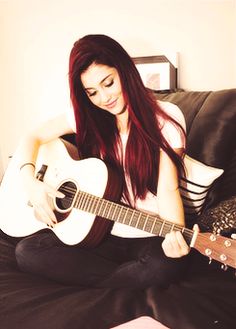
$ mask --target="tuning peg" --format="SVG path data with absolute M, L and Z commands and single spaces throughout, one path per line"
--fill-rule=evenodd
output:
M 209 266 L 212 262 L 212 258 L 209 257 Z
M 222 270 L 225 271 L 229 268 L 228 267 L 226 264 L 222 264 L 221 267 Z
M 231 238 L 234 239 L 236 239 L 236 234 L 234 232 L 232 235 L 231 233 Z

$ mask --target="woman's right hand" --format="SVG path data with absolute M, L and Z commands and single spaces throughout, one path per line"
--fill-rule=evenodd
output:
M 50 198 L 63 198 L 64 194 L 56 190 L 50 186 L 34 177 L 29 177 L 24 183 L 25 188 L 28 196 L 30 204 L 34 207 L 35 215 L 36 218 L 41 221 L 48 225 L 48 226 L 53 228 L 57 223 L 56 217 L 50 204 Z
M 68 115 L 64 113 L 41 124 L 25 134 L 22 138 L 21 142 L 18 148 L 19 160 L 19 167 L 21 179 L 29 200 L 33 206 L 38 219 L 50 226 L 54 226 L 57 222 L 56 217 L 50 204 L 50 197 L 57 197 L 61 198 L 65 196 L 58 191 L 57 191 L 43 182 L 36 179 L 35 176 L 35 164 L 37 160 L 39 150 L 42 145 L 58 138 L 63 135 L 74 133 L 68 121 Z

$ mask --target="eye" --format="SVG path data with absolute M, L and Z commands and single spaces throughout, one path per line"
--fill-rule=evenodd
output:
M 114 81 L 115 80 L 112 80 L 106 84 L 105 83 L 105 87 L 109 87 L 113 85 Z
M 92 97 L 96 95 L 96 91 L 95 91 L 91 93 L 87 92 L 88 97 Z

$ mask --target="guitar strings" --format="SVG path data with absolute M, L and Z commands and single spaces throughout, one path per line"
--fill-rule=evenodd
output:
M 164 220 L 157 216 L 147 214 L 138 210 L 129 208 L 111 201 L 95 196 L 83 191 L 78 191 L 76 203 L 78 208 L 83 206 L 83 209 L 105 218 L 111 219 L 115 221 L 114 217 L 118 217 L 119 220 L 116 220 L 128 225 L 132 222 L 135 217 L 136 223 L 135 225 L 130 225 L 135 227 L 140 228 L 139 223 L 141 217 L 143 221 L 142 215 L 147 218 L 142 223 L 142 227 L 145 228 L 149 227 L 151 229 L 145 229 L 145 231 L 152 233 L 156 235 L 164 237 L 166 233 L 167 233 L 173 230 L 180 231 L 185 235 L 183 236 L 191 241 L 194 231 L 192 230 Z M 66 195 L 66 198 L 73 199 L 78 189 L 68 186 L 62 186 L 59 190 L 66 193 L 71 194 L 70 196 Z M 199 231 L 198 236 L 201 237 L 203 246 L 208 244 L 211 239 L 211 234 L 201 233 Z M 222 264 L 224 268 L 227 268 L 227 264 L 234 267 L 234 258 L 228 254 L 226 263 Z M 223 236 L 219 236 L 216 238 L 221 240 L 223 246 L 225 241 Z M 215 250 L 213 250 L 215 254 L 217 254 L 220 262 L 221 254 Z M 201 252 L 205 255 L 205 249 Z M 128 216 L 129 218 L 128 223 L 126 217 Z M 228 238 L 227 240 L 231 241 L 232 239 Z M 120 217 L 122 217 L 122 221 L 120 221 Z M 106 201 L 104 206 L 104 200 Z M 235 241 L 231 242 L 235 244 Z M 109 208 L 107 211 L 107 207 Z M 212 235 L 214 237 L 213 232 Z M 157 218 L 159 221 L 158 223 Z
M 157 224 L 163 225 L 166 227 L 163 231 L 163 236 L 165 236 L 165 232 L 167 233 L 171 231 L 173 226 L 173 229 L 184 232 L 184 233 L 188 238 L 192 238 L 193 232 L 193 230 L 174 224 L 174 227 L 171 222 L 165 221 L 162 219 L 151 215 L 150 214 L 146 220 L 150 221 L 153 223 L 148 226 L 155 228 L 149 232 L 151 233 L 155 233 L 156 235 L 160 235 L 160 229 L 157 233 L 155 229 L 156 227 L 154 223 L 155 223 L 158 218 L 161 222 Z M 130 209 L 118 204 L 114 203 L 110 200 L 106 200 L 109 204 L 110 207 L 114 206 L 118 207 L 119 214 L 120 213 L 126 211 L 132 216 L 132 213 L 136 210 L 134 209 Z M 68 198 L 73 199 L 77 190 L 76 188 L 67 185 L 59 189 L 62 192 L 69 193 L 73 194 L 71 196 L 67 195 L 65 196 Z M 79 192 L 78 196 L 87 195 L 87 198 L 90 199 L 90 202 L 94 200 L 98 203 L 103 199 L 89 194 L 83 191 L 79 191 Z M 206 241 L 210 239 L 203 234 L 199 233 L 197 233 L 200 234 Z M 103 215 L 106 210 L 106 205 L 104 210 L 103 210 L 101 215 L 105 216 Z M 129 223 L 126 220 L 126 224 L 129 224 L 130 224 L 131 220 L 133 218 L 131 218 Z M 143 226 L 143 227 L 147 226 L 146 222 Z M 125 218 L 122 222 L 123 222 L 125 223 Z M 112 210 L 108 210 L 109 213 Z M 147 215 L 144 212 L 143 215 Z M 124 216 L 124 214 L 121 215 Z M 114 220 L 114 218 L 111 219 Z

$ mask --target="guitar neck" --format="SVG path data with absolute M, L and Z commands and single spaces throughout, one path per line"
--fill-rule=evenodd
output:
M 96 215 L 110 220 L 116 222 L 117 222 L 142 230 L 158 236 L 165 237 L 166 234 L 174 230 L 177 231 L 181 231 L 187 243 L 190 244 L 193 236 L 193 231 L 184 227 L 162 219 L 157 215 L 153 215 L 134 209 L 128 207 L 120 204 L 115 203 L 111 201 L 97 197 L 86 192 L 79 191 L 76 197 L 73 207 Z

